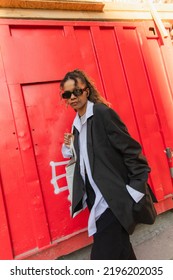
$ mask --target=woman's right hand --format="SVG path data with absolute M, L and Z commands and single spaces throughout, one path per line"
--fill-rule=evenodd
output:
M 64 133 L 64 144 L 68 147 L 70 147 L 71 138 L 73 134 L 71 133 Z

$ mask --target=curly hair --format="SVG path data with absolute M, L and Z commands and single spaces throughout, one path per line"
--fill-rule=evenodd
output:
M 60 84 L 60 89 L 61 93 L 63 91 L 64 83 L 68 80 L 74 80 L 75 82 L 75 86 L 77 86 L 78 82 L 77 78 L 78 79 L 80 79 L 82 83 L 84 83 L 89 90 L 89 93 L 88 100 L 94 103 L 102 103 L 108 106 L 110 106 L 110 103 L 104 98 L 101 95 L 97 89 L 94 83 L 91 78 L 87 76 L 87 74 L 83 71 L 79 69 L 76 69 L 72 71 L 67 73 L 63 79 Z

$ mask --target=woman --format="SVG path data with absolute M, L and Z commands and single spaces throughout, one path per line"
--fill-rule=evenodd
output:
M 62 98 L 77 112 L 73 123 L 74 145 L 77 156 L 77 161 L 74 175 L 73 184 L 72 214 L 84 208 L 87 203 L 90 213 L 88 223 L 88 232 L 89 236 L 93 235 L 93 244 L 91 252 L 91 259 L 105 259 L 109 260 L 122 259 L 126 260 L 131 259 L 137 259 L 130 242 L 129 236 L 134 230 L 136 224 L 133 217 L 132 210 L 133 203 L 140 201 L 145 192 L 144 184 L 146 183 L 150 169 L 146 160 L 142 154 L 140 144 L 130 136 L 126 127 L 114 110 L 110 108 L 108 103 L 98 92 L 94 85 L 84 72 L 79 70 L 75 70 L 66 74 L 60 85 Z M 64 143 L 62 147 L 62 152 L 64 157 L 73 157 L 69 147 L 72 134 L 64 133 Z

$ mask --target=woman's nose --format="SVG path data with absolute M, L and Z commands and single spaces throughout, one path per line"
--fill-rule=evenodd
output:
M 71 97 L 71 99 L 77 98 L 76 97 L 72 92 Z

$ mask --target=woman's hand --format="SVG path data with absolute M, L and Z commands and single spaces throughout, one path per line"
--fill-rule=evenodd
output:
M 64 143 L 67 147 L 71 147 L 70 146 L 71 139 L 73 134 L 71 133 L 64 133 Z

